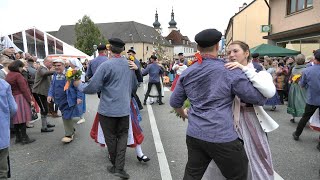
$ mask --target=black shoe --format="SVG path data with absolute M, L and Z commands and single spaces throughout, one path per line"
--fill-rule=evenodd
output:
M 48 122 L 47 127 L 48 128 L 52 128 L 56 126 L 53 124 L 49 124 Z
M 275 111 L 276 110 L 276 106 L 273 106 L 270 111 Z
M 147 105 L 145 101 L 143 104 L 143 105 Z
M 29 144 L 36 141 L 35 139 L 31 139 L 28 137 L 24 138 L 23 138 L 21 142 L 23 144 L 21 145 L 28 144 Z
M 319 144 L 315 147 L 320 151 L 320 143 L 318 143 Z
M 159 101 L 159 105 L 162 105 L 166 103 L 160 102 Z
M 142 110 L 143 108 L 143 106 L 139 107 L 139 110 Z
M 141 157 L 137 156 L 137 159 L 140 161 L 138 162 L 144 161 L 142 162 L 146 162 L 150 161 L 150 157 L 149 159 L 148 157 L 144 155 Z
M 115 172 L 115 166 L 107 166 L 108 173 L 109 172 L 112 174 L 116 173 Z
M 298 141 L 299 139 L 299 135 L 298 137 L 294 131 L 292 135 L 294 140 Z
M 295 123 L 295 119 L 293 118 L 291 119 L 290 120 L 291 123 Z
M 22 138 L 20 137 L 21 138 L 16 137 L 15 142 L 17 144 L 22 142 Z
M 53 132 L 55 130 L 51 129 L 45 128 L 40 130 L 42 131 L 40 132 Z
M 114 175 L 121 178 L 125 179 L 129 179 L 130 178 L 129 174 L 125 173 L 127 172 L 123 170 L 115 170 L 115 174 Z

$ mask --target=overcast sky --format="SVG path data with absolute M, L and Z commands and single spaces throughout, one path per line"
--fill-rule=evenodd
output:
M 163 32 L 163 36 L 167 36 L 172 7 L 173 7 L 178 28 L 183 35 L 187 35 L 191 41 L 194 41 L 194 35 L 206 28 L 215 28 L 223 33 L 227 27 L 229 19 L 238 11 L 240 6 L 245 2 L 249 4 L 253 0 L 195 0 L 191 1 L 181 0 L 160 0 L 156 1 L 150 0 L 112 0 L 49 0 L 0 0 L 0 36 L 20 31 L 27 28 L 35 26 L 41 30 L 48 31 L 57 31 L 61 25 L 69 25 L 74 24 L 86 14 L 90 16 L 92 20 L 96 23 L 128 21 L 135 21 L 147 25 L 152 26 L 155 19 L 155 11 L 158 10 L 159 18 Z

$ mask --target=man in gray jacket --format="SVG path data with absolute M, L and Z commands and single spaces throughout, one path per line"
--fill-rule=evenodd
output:
M 54 130 L 49 128 L 55 127 L 55 125 L 49 124 L 47 121 L 48 107 L 47 98 L 50 85 L 51 81 L 51 77 L 54 73 L 54 71 L 51 71 L 52 65 L 52 60 L 48 58 L 45 58 L 43 62 L 44 65 L 41 65 L 37 71 L 35 75 L 35 79 L 34 84 L 32 90 L 33 95 L 41 110 L 41 117 L 42 125 L 41 132 L 51 132 Z

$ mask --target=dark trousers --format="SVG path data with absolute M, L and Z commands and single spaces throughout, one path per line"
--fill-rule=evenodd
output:
M 135 93 L 138 91 L 136 91 L 132 93 L 132 95 L 136 101 L 139 107 L 139 109 L 143 109 L 143 107 L 139 98 L 137 94 Z
M 159 104 L 160 103 L 162 103 L 161 87 L 161 83 L 160 82 L 156 83 L 150 83 L 149 81 L 148 86 L 148 88 L 146 93 L 145 96 L 144 102 L 146 102 L 148 97 L 149 97 L 150 92 L 153 84 L 154 85 L 155 85 L 157 89 L 158 93 Z
M 248 171 L 248 159 L 242 143 L 238 139 L 227 143 L 212 143 L 204 141 L 188 136 L 187 136 L 186 140 L 188 151 L 188 161 L 185 169 L 184 180 L 201 180 L 211 160 L 214 160 L 224 177 L 229 180 L 246 180 Z
M 106 143 L 109 153 L 111 161 L 111 162 L 115 167 L 115 168 L 119 170 L 123 170 L 124 169 L 125 161 L 125 157 L 127 146 L 128 133 L 129 125 L 129 116 L 119 117 L 109 117 L 98 114 L 99 116 L 99 121 L 104 134 L 105 139 Z
M 14 124 L 14 128 L 16 135 L 16 139 L 18 140 L 27 139 L 28 137 L 26 131 L 26 123 L 23 123 L 19 124 Z
M 304 128 L 309 120 L 316 110 L 318 108 L 320 108 L 320 106 L 316 106 L 308 104 L 306 104 L 305 109 L 305 111 L 302 117 L 299 122 L 295 132 L 296 135 L 299 136 L 302 134 Z
M 285 91 L 283 90 L 277 90 L 277 92 L 280 98 L 280 101 L 283 105 L 284 103 L 284 99 Z
M 0 179 L 6 179 L 10 177 L 10 172 L 9 155 L 9 148 L 4 148 L 6 149 L 0 149 Z
M 41 115 L 43 116 L 47 116 L 48 112 L 48 105 L 47 98 L 46 96 L 34 93 L 33 94 L 33 95 L 36 101 L 39 106 L 41 111 Z

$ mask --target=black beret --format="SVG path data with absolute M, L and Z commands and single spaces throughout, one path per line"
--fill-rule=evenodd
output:
M 97 50 L 100 50 L 98 51 L 102 50 L 106 50 L 106 48 L 107 50 L 106 45 L 102 44 L 103 45 L 98 45 Z
M 259 53 L 253 53 L 252 56 L 252 58 L 258 58 L 259 57 Z
M 129 49 L 127 53 L 131 53 L 136 54 L 136 53 L 133 49 Z
M 123 48 L 125 44 L 121 39 L 117 38 L 110 38 L 112 39 L 108 39 L 109 43 L 113 46 L 116 47 Z
M 149 58 L 156 60 L 158 58 L 154 55 L 150 55 L 152 56 Z
M 179 53 L 178 56 L 181 56 L 179 55 L 183 56 L 183 53 Z
M 195 36 L 195 40 L 199 46 L 203 48 L 210 47 L 216 44 L 221 40 L 222 34 L 222 33 L 215 29 L 207 29 L 200 32 Z
M 319 49 L 314 52 L 314 56 L 316 60 L 320 61 L 320 49 Z

